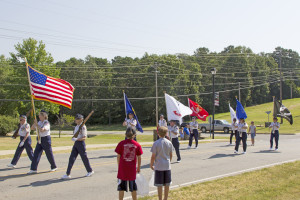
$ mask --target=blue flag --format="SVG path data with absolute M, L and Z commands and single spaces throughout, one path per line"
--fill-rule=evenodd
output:
M 237 102 L 236 113 L 237 118 L 240 119 L 242 118 L 245 119 L 247 118 L 247 115 L 241 103 L 236 99 Z
M 125 93 L 124 94 L 124 101 L 126 109 L 126 114 L 129 115 L 127 114 L 132 113 L 134 114 L 134 118 L 135 118 L 137 122 L 136 129 L 142 133 L 143 133 L 143 130 L 139 122 L 136 114 L 135 111 L 127 97 Z

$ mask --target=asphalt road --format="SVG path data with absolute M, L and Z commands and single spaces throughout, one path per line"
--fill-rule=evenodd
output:
M 11 200 L 29 199 L 34 200 L 62 199 L 67 200 L 92 200 L 96 199 L 105 200 L 113 200 L 118 198 L 116 177 L 117 173 L 116 155 L 112 149 L 106 150 L 88 151 L 88 155 L 95 174 L 91 177 L 85 177 L 86 171 L 79 156 L 72 170 L 72 179 L 68 180 L 61 180 L 60 178 L 65 172 L 68 162 L 69 154 L 55 154 L 55 159 L 59 169 L 55 172 L 49 172 L 50 166 L 44 154 L 38 168 L 39 173 L 34 175 L 29 175 L 25 174 L 29 171 L 30 162 L 27 157 L 21 158 L 16 169 L 7 169 L 6 166 L 10 161 L 10 159 L 0 159 L 0 199 Z M 237 172 L 284 161 L 299 159 L 300 145 L 300 135 L 280 135 L 279 151 L 269 151 L 269 135 L 258 135 L 255 147 L 248 146 L 247 154 L 243 155 L 233 153 L 233 146 L 227 146 L 228 142 L 224 142 L 200 144 L 199 148 L 187 150 L 185 145 L 181 145 L 182 162 L 172 164 L 172 179 L 173 185 L 180 185 L 202 179 L 207 179 Z M 143 148 L 144 154 L 142 157 L 142 168 L 141 173 L 149 180 L 153 171 L 149 168 L 150 152 L 150 147 Z M 156 189 L 150 187 L 150 191 Z

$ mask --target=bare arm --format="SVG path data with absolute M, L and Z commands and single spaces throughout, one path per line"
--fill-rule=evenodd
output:
M 138 158 L 137 174 L 138 173 L 140 173 L 141 161 L 141 155 L 140 155 L 136 157 Z
M 153 171 L 154 170 L 154 166 L 152 165 L 154 165 L 155 157 L 156 156 L 153 152 L 151 158 L 150 163 L 150 167 Z
M 170 163 L 172 160 L 172 151 L 170 154 Z

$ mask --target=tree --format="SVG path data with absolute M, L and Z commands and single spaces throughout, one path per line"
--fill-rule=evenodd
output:
M 42 41 L 38 42 L 32 38 L 26 39 L 21 43 L 18 43 L 15 47 L 15 53 L 11 52 L 10 66 L 13 66 L 13 73 L 15 78 L 10 80 L 9 83 L 13 85 L 9 90 L 7 98 L 13 99 L 26 100 L 30 100 L 30 94 L 27 73 L 24 61 L 19 61 L 23 58 L 26 57 L 29 65 L 33 67 L 37 70 L 49 76 L 59 78 L 60 70 L 56 68 L 53 58 L 50 53 L 46 51 L 45 45 Z M 24 113 L 28 111 L 31 106 L 31 102 L 17 101 L 19 102 L 11 102 L 7 105 L 7 109 L 6 114 L 12 114 L 13 112 Z M 59 105 L 54 104 L 49 102 L 41 101 L 35 101 L 35 106 L 37 110 L 43 109 L 52 113 L 55 114 L 59 112 Z

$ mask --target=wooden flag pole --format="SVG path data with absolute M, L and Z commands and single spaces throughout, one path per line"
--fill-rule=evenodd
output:
M 38 142 L 40 145 L 41 141 L 41 140 L 37 124 L 36 121 L 37 123 L 36 112 L 34 102 L 33 96 L 32 93 L 32 88 L 30 82 L 30 78 L 28 66 L 27 60 L 25 57 L 24 59 L 26 66 L 27 73 L 28 77 L 29 84 L 31 96 L 31 100 L 33 112 L 36 129 L 36 131 L 38 138 Z

